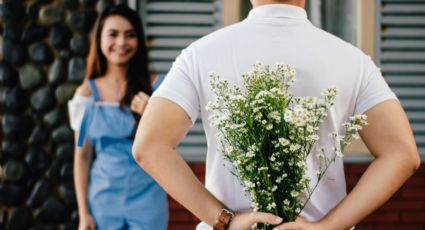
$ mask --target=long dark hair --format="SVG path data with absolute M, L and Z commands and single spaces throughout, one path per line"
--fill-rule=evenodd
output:
M 129 106 L 134 95 L 141 91 L 149 95 L 152 94 L 150 79 L 150 75 L 148 67 L 147 50 L 145 40 L 144 32 L 141 20 L 138 14 L 127 6 L 123 4 L 118 5 L 112 6 L 104 10 L 99 17 L 92 33 L 91 48 L 87 60 L 86 77 L 93 79 L 97 78 L 106 74 L 107 66 L 107 60 L 101 50 L 101 33 L 103 29 L 105 21 L 109 16 L 118 15 L 128 20 L 133 27 L 137 36 L 138 48 L 136 52 L 129 62 L 126 78 L 127 83 L 125 93 L 119 104 Z

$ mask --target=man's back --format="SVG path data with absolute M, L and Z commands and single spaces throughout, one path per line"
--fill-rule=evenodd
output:
M 363 112 L 365 108 L 355 108 L 354 104 L 348 105 L 346 99 L 357 95 L 361 84 L 368 75 L 378 74 L 379 70 L 373 63 L 368 56 L 364 55 L 359 49 L 344 41 L 322 30 L 315 27 L 308 21 L 304 10 L 294 6 L 278 4 L 259 7 L 251 11 L 247 19 L 242 22 L 215 32 L 195 42 L 188 50 L 191 54 L 195 73 L 194 80 L 199 80 L 197 87 L 200 93 L 209 93 L 208 74 L 212 71 L 236 84 L 241 84 L 241 75 L 251 70 L 255 62 L 259 61 L 272 66 L 278 63 L 285 63 L 295 66 L 298 78 L 292 89 L 295 94 L 301 96 L 314 96 L 319 97 L 322 90 L 332 85 L 338 86 L 341 94 L 339 98 L 345 109 L 341 115 L 350 115 Z M 205 94 L 206 98 L 211 96 Z

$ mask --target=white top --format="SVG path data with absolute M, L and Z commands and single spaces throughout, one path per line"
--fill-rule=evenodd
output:
M 349 116 L 363 113 L 383 100 L 397 99 L 384 80 L 379 69 L 374 64 L 371 59 L 354 46 L 312 25 L 308 20 L 304 9 L 284 4 L 269 4 L 251 10 L 247 19 L 241 22 L 217 31 L 202 38 L 186 48 L 176 60 L 163 83 L 155 93 L 153 97 L 163 97 L 175 102 L 186 112 L 193 122 L 201 115 L 208 143 L 205 184 L 206 188 L 231 209 L 236 211 L 250 209 L 250 202 L 243 192 L 239 182 L 224 164 L 222 153 L 217 150 L 217 144 L 215 136 L 217 129 L 210 126 L 208 121 L 209 113 L 204 109 L 208 102 L 213 100 L 213 94 L 209 85 L 209 72 L 213 71 L 228 80 L 230 84 L 242 84 L 241 75 L 251 70 L 255 61 L 261 61 L 266 64 L 286 63 L 295 66 L 297 73 L 297 80 L 291 89 L 295 96 L 314 96 L 320 98 L 323 89 L 333 85 L 337 86 L 340 92 L 327 118 L 320 128 L 319 146 L 332 146 L 327 135 L 331 132 L 343 130 L 342 123 L 349 120 Z M 328 170 L 302 214 L 309 220 L 319 220 L 346 195 L 345 179 L 342 159 L 338 159 Z M 313 179 L 314 171 L 318 166 L 314 156 L 307 161 L 311 170 L 310 174 Z M 196 229 L 212 229 L 202 223 Z
M 71 128 L 72 130 L 77 131 L 80 129 L 84 114 L 86 106 L 87 103 L 92 102 L 93 102 L 97 105 L 110 106 L 119 106 L 121 105 L 117 102 L 112 102 L 98 101 L 94 102 L 93 96 L 83 96 L 78 94 L 74 94 L 73 98 L 70 100 L 68 102 L 69 119 Z
M 75 93 L 72 99 L 68 101 L 68 108 L 70 125 L 73 131 L 80 129 L 86 105 L 89 102 L 93 102 L 94 100 L 93 96 L 92 95 L 88 96 L 83 96 Z M 164 75 L 160 74 L 158 74 L 155 80 L 152 84 L 152 89 L 155 90 L 162 82 L 164 78 Z M 119 106 L 119 102 L 105 102 L 101 100 L 96 102 L 96 104 L 108 105 L 111 106 Z
M 68 102 L 69 119 L 71 128 L 75 131 L 80 129 L 86 105 L 88 102 L 93 101 L 93 97 L 92 96 L 88 96 L 88 97 L 75 94 L 73 98 L 70 100 Z

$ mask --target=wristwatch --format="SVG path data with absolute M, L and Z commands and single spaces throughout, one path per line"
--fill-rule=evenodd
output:
M 216 223 L 215 224 L 213 227 L 213 230 L 227 230 L 230 223 L 235 215 L 234 213 L 228 210 L 223 208 L 221 211 Z

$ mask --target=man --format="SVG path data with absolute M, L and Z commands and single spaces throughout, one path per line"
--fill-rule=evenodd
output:
M 140 124 L 133 149 L 133 155 L 140 165 L 173 197 L 203 221 L 196 229 L 209 229 L 214 226 L 218 229 L 250 229 L 254 223 L 268 223 L 276 225 L 276 229 L 349 229 L 384 203 L 405 181 L 419 167 L 420 161 L 414 139 L 405 114 L 397 99 L 383 79 L 379 70 L 368 57 L 356 48 L 333 36 L 313 26 L 308 20 L 304 8 L 305 0 L 280 1 L 276 0 L 251 0 L 254 8 L 243 22 L 225 28 L 211 34 L 191 44 L 176 60 L 162 85 L 151 99 Z M 215 136 L 217 129 L 210 127 L 207 118 L 210 114 L 205 110 L 206 104 L 214 99 L 209 84 L 208 72 L 213 71 L 233 84 L 242 84 L 241 75 L 250 70 L 256 61 L 261 61 L 267 64 L 284 63 L 294 65 L 297 71 L 298 78 L 291 90 L 297 96 L 311 96 L 320 97 L 321 90 L 332 85 L 339 87 L 340 93 L 328 117 L 321 127 L 319 145 L 326 144 L 327 139 L 326 134 L 332 131 L 341 131 L 343 122 L 347 121 L 350 115 L 367 114 L 369 124 L 361 132 L 361 137 L 375 158 L 354 189 L 346 196 L 343 163 L 340 158 L 330 167 L 308 204 L 301 214 L 303 218 L 298 218 L 295 222 L 281 223 L 282 219 L 270 214 L 250 212 L 250 202 L 243 192 L 239 182 L 224 165 L 222 153 L 218 151 Z M 206 190 L 196 178 L 186 163 L 179 155 L 175 149 L 197 118 L 198 114 L 202 116 L 208 143 L 208 150 L 206 164 Z M 318 165 L 312 159 L 309 164 L 313 168 Z

